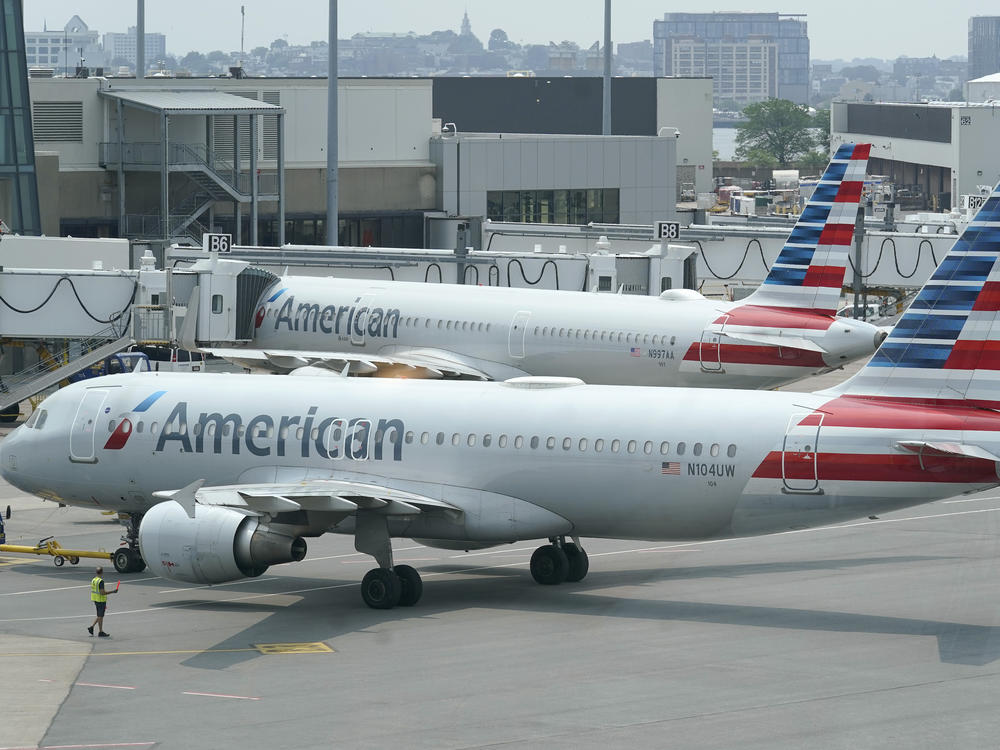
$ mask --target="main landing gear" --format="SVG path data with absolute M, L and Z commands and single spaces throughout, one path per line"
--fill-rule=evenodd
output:
M 394 566 L 386 516 L 367 511 L 358 511 L 356 519 L 355 546 L 358 551 L 373 556 L 380 567 L 371 570 L 364 576 L 361 586 L 362 598 L 368 606 L 377 609 L 390 609 L 396 606 L 414 606 L 422 596 L 422 581 L 419 574 L 413 567 L 403 564 Z
M 589 559 L 576 536 L 571 543 L 566 541 L 564 536 L 550 538 L 550 544 L 541 546 L 533 553 L 530 563 L 530 570 L 533 577 L 539 584 L 554 585 L 566 582 L 578 582 L 586 576 L 589 570 Z
M 146 567 L 146 563 L 140 553 L 138 541 L 138 530 L 141 520 L 141 516 L 132 514 L 123 514 L 118 517 L 120 521 L 125 527 L 125 532 L 122 537 L 122 541 L 128 546 L 118 548 L 112 555 L 112 562 L 117 573 L 135 573 L 142 572 Z

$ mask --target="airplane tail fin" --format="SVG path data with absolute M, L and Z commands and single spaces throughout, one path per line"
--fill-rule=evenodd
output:
M 788 308 L 834 315 L 840 300 L 848 256 L 853 242 L 854 228 L 871 146 L 867 144 L 843 144 L 837 150 L 763 283 L 754 293 L 743 301 L 747 304 Z
M 927 403 L 965 403 L 993 409 L 1000 408 L 1000 242 L 1000 189 L 998 185 L 943 259 L 938 267 L 869 362 L 851 379 L 830 390 L 839 394 L 878 397 L 895 397 Z

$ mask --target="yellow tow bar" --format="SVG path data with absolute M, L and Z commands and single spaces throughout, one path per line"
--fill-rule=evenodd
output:
M 113 554 L 103 551 L 71 550 L 62 547 L 59 542 L 51 537 L 47 537 L 40 540 L 37 546 L 0 544 L 0 552 L 23 554 L 46 555 L 52 556 L 55 567 L 61 567 L 67 559 L 72 566 L 78 564 L 81 558 L 88 558 L 110 560 Z

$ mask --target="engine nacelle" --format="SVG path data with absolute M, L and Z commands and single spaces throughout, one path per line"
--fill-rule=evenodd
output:
M 230 509 L 197 504 L 194 519 L 190 518 L 180 504 L 174 501 L 164 501 L 152 507 L 143 517 L 139 530 L 139 542 L 142 555 L 151 569 L 170 579 L 199 584 L 221 583 L 261 575 L 270 565 L 303 560 L 306 553 L 306 542 L 301 538 L 275 532 L 257 518 Z

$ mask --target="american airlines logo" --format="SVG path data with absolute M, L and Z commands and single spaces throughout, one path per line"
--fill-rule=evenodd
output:
M 403 420 L 392 418 L 318 416 L 318 406 L 311 406 L 304 415 L 281 415 L 259 414 L 245 420 L 239 413 L 201 412 L 193 422 L 188 419 L 188 402 L 180 401 L 172 409 L 158 436 L 154 452 L 161 452 L 174 443 L 184 452 L 238 455 L 243 451 L 258 457 L 277 456 L 317 457 L 333 460 L 382 460 L 401 461 L 405 426 Z
M 278 332 L 283 326 L 288 331 L 298 331 L 336 335 L 341 334 L 374 338 L 397 338 L 400 319 L 400 310 L 395 308 L 369 307 L 360 303 L 362 299 L 359 295 L 351 306 L 326 305 L 322 307 L 317 303 L 302 303 L 296 304 L 294 295 L 290 295 L 283 303 L 275 317 L 274 330 Z

